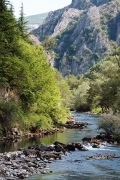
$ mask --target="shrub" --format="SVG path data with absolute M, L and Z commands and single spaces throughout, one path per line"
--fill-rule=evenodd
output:
M 102 113 L 102 108 L 101 107 L 98 107 L 94 108 L 90 111 L 93 113 L 97 114 Z
M 0 99 L 0 120 L 1 126 L 7 126 L 9 127 L 13 125 L 14 123 L 19 121 L 20 122 L 23 116 L 23 112 L 22 112 L 20 104 L 17 103 L 17 101 L 16 103 L 14 99 L 12 99 L 8 101 L 7 101 Z
M 118 141 L 118 139 L 120 143 L 120 116 L 108 114 L 107 115 L 103 115 L 103 118 L 99 121 L 98 125 L 100 129 L 101 128 L 104 129 L 108 134 L 109 132 L 113 133 L 114 137 L 114 139 Z

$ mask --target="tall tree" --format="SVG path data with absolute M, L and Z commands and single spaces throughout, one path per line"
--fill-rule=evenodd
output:
M 6 75 L 6 71 L 10 70 L 9 69 L 7 64 L 8 60 L 8 57 L 12 59 L 13 54 L 17 54 L 18 52 L 18 38 L 19 40 L 18 33 L 18 29 L 17 24 L 15 18 L 13 14 L 13 10 L 11 4 L 8 2 L 10 1 L 2 0 L 0 2 L 0 78 L 1 82 L 0 84 L 2 84 L 2 82 L 6 83 L 8 80 L 7 76 Z
M 0 42 L 1 40 L 0 44 L 1 48 L 0 49 L 0 53 L 4 55 L 7 53 L 11 52 L 12 54 L 13 47 L 15 48 L 16 41 L 18 38 L 18 30 L 15 18 L 13 14 L 13 10 L 11 4 L 8 2 L 10 1 L 2 0 L 0 2 Z
M 23 39 L 28 41 L 28 36 L 29 36 L 28 32 L 28 28 L 26 27 L 26 23 L 28 22 L 25 22 L 24 17 L 24 12 L 23 3 L 21 3 L 21 7 L 19 20 L 18 21 L 18 25 L 20 32 L 20 34 Z

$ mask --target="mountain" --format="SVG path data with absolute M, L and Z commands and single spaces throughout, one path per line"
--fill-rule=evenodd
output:
M 56 57 L 54 61 L 54 66 L 64 75 L 72 74 L 76 75 L 85 73 L 89 69 L 96 63 L 105 57 L 110 54 L 115 45 L 115 44 L 120 45 L 120 0 L 72 0 L 71 4 L 67 6 L 62 9 L 59 9 L 55 11 L 50 12 L 44 21 L 42 25 L 41 25 L 36 29 L 32 31 L 35 36 L 42 42 L 45 40 L 46 36 L 55 37 L 57 44 L 55 49 Z
M 33 15 L 24 17 L 25 21 L 26 23 L 27 21 L 27 27 L 31 30 L 38 28 L 40 25 L 40 23 L 41 25 L 46 17 L 47 17 L 48 13 L 43 13 L 41 14 Z

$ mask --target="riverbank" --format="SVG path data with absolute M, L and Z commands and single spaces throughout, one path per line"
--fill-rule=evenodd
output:
M 19 174 L 22 169 L 19 165 L 25 164 L 29 170 L 23 169 L 23 173 L 28 173 L 24 179 L 33 180 L 53 180 L 57 179 L 61 180 L 65 178 L 68 180 L 72 180 L 73 176 L 77 179 L 81 178 L 85 179 L 85 178 L 90 180 L 97 179 L 118 179 L 120 176 L 119 170 L 120 160 L 119 155 L 120 157 L 119 145 L 111 144 L 105 142 L 101 140 L 100 147 L 98 148 L 92 147 L 95 142 L 88 142 L 84 144 L 82 141 L 83 138 L 88 137 L 92 139 L 88 140 L 96 140 L 92 138 L 99 135 L 101 135 L 97 128 L 97 126 L 100 116 L 95 115 L 81 114 L 77 114 L 74 118 L 76 122 L 80 123 L 81 122 L 86 122 L 89 124 L 86 128 L 80 129 L 79 128 L 73 129 L 64 129 L 63 133 L 59 132 L 43 138 L 30 138 L 29 140 L 25 139 L 19 145 L 19 142 L 12 145 L 12 143 L 8 145 L 8 143 L 5 144 L 5 147 L 9 146 L 7 149 L 2 149 L 0 156 L 1 158 L 1 167 L 9 168 L 6 171 L 10 170 Z M 55 147 L 55 141 L 63 142 L 59 145 L 64 145 L 64 149 L 59 149 L 60 152 L 56 152 Z M 7 178 L 16 180 L 21 178 L 17 176 L 10 177 L 4 175 L 4 180 L 8 180 Z M 12 154 L 10 159 L 5 157 L 12 153 L 17 153 L 18 153 L 15 158 Z M 50 149 L 48 150 L 50 151 L 40 150 L 41 147 L 46 147 L 46 150 Z M 87 149 L 83 150 L 79 150 L 83 145 Z M 5 163 L 9 165 L 2 164 L 2 156 Z M 14 166 L 15 164 L 15 160 L 18 165 L 18 168 Z M 65 149 L 66 145 L 68 147 L 72 149 Z M 32 168 L 34 172 L 27 172 L 31 170 Z M 13 148 L 11 152 L 10 145 Z M 30 168 L 30 164 L 34 166 Z M 14 169 L 19 169 L 19 173 L 17 170 Z M 22 155 L 17 155 L 20 153 Z M 34 163 L 38 163 L 37 165 Z M 61 148 L 61 146 L 58 147 Z M 29 163 L 29 166 L 27 165 Z
M 11 131 L 6 135 L 8 136 L 1 136 L 0 138 L 0 142 L 4 142 L 9 141 L 7 142 L 12 141 L 16 141 L 22 138 L 29 138 L 27 139 L 36 137 L 39 138 L 43 138 L 45 136 L 51 135 L 59 132 L 63 132 L 64 130 L 64 128 L 60 128 L 44 129 L 40 129 L 35 132 L 27 131 L 29 132 L 24 132 L 24 133 L 18 130 L 18 128 L 12 128 Z
M 36 130 L 34 130 L 34 127 L 30 127 L 32 128 L 28 131 L 27 132 L 23 132 L 16 127 L 11 128 L 7 133 L 5 137 L 4 134 L 1 138 L 0 136 L 0 142 L 12 141 L 16 141 L 20 139 L 21 138 L 42 138 L 46 136 L 54 134 L 59 132 L 63 132 L 65 128 L 74 129 L 82 129 L 88 126 L 88 123 L 84 122 L 85 123 L 81 122 L 74 122 L 76 121 L 72 118 L 68 120 L 67 119 L 66 123 L 61 125 L 61 127 L 58 127 L 50 129 L 45 129 L 41 128 Z
M 17 151 L 13 152 L 3 153 L 0 154 L 0 170 L 1 178 L 5 178 L 6 180 L 10 180 L 23 179 L 28 177 L 32 175 L 37 173 L 41 174 L 45 174 L 52 173 L 51 169 L 50 171 L 49 169 L 49 165 L 47 165 L 53 161 L 60 160 L 62 157 L 63 156 L 67 155 L 67 152 L 74 151 L 75 151 L 75 147 L 76 148 L 82 151 L 86 151 L 87 150 L 85 147 L 78 143 L 74 144 L 68 144 L 66 145 L 62 143 L 56 142 L 52 145 L 48 146 L 43 144 L 44 145 L 37 146 L 39 145 L 29 146 L 26 150 L 25 148 L 21 148 Z
M 50 170 L 49 163 L 51 163 L 54 161 L 61 160 L 63 156 L 65 156 L 68 154 L 67 153 L 78 150 L 81 151 L 88 151 L 88 149 L 83 145 L 79 143 L 64 144 L 60 142 L 56 142 L 52 145 L 45 145 L 43 144 L 39 146 L 39 145 L 30 146 L 26 149 L 24 148 L 20 148 L 18 151 L 5 153 L 0 153 L 0 178 L 4 180 L 16 180 L 28 178 L 34 174 L 48 174 L 52 173 L 52 170 Z M 116 154 L 108 153 L 104 153 L 106 154 L 102 154 L 91 156 L 88 158 L 85 159 L 89 160 L 94 160 L 107 159 L 120 158 L 120 156 Z M 75 162 L 81 162 L 80 160 L 76 160 Z
M 60 159 L 61 156 L 65 154 L 62 152 L 53 151 L 53 147 L 44 145 L 38 146 L 37 145 L 33 147 L 32 146 L 27 148 L 28 149 L 22 148 L 18 150 L 19 151 L 4 153 L 0 153 L 0 177 L 1 179 L 10 180 L 23 179 L 37 173 L 40 174 L 52 173 L 51 172 L 49 169 L 49 165 L 48 164 L 55 160 Z

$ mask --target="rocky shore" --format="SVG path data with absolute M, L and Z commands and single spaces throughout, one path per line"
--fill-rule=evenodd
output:
M 44 145 L 46 144 L 38 145 L 34 145 L 30 146 L 27 148 L 21 148 L 14 152 L 10 152 L 0 153 L 0 179 L 5 180 L 16 180 L 28 178 L 34 174 L 45 174 L 52 173 L 52 172 L 49 167 L 49 165 L 52 161 L 61 160 L 63 156 L 66 156 L 69 152 L 77 150 L 82 151 L 88 151 L 87 147 L 91 146 L 93 148 L 99 148 L 103 143 L 106 147 L 106 143 L 108 143 L 114 145 L 119 145 L 118 142 L 114 141 L 113 135 L 104 132 L 102 133 L 101 133 L 95 137 L 89 138 L 90 137 L 85 137 L 82 139 L 83 143 L 76 143 L 64 144 L 60 142 L 56 141 L 54 144 L 50 145 Z M 59 132 L 59 131 L 63 131 L 63 129 L 57 128 L 56 128 L 52 130 L 48 130 L 40 129 L 39 131 L 35 132 L 33 131 L 26 134 L 25 136 L 29 138 L 30 137 L 36 137 L 34 136 L 41 137 L 47 135 L 48 135 Z M 95 155 L 88 157 L 86 157 L 86 160 L 94 160 L 120 158 L 117 154 L 104 153 L 106 154 L 101 154 Z M 74 129 L 72 128 L 82 129 L 88 125 L 87 123 L 76 122 L 72 119 L 68 121 L 67 121 L 64 127 Z M 20 138 L 22 134 L 17 128 L 13 128 L 11 132 L 10 136 L 4 138 L 0 141 L 13 141 L 15 137 L 16 138 Z M 82 160 L 76 160 L 76 162 L 80 161 L 82 164 Z
M 65 128 L 74 129 L 82 129 L 86 127 L 87 127 L 88 123 L 79 122 L 75 122 L 74 119 L 69 119 L 68 121 L 59 128 L 46 129 L 40 128 L 42 129 L 36 129 L 36 127 L 32 126 L 30 128 L 28 132 L 23 132 L 21 131 L 16 127 L 11 128 L 6 134 L 7 135 L 3 135 L 0 139 L 0 142 L 12 141 L 22 138 L 31 138 L 36 137 L 41 138 L 48 135 L 54 134 L 58 132 L 63 132 Z
M 113 145 L 120 145 L 118 141 L 116 140 L 115 139 L 113 134 L 111 133 L 101 132 L 100 134 L 95 137 L 90 138 L 88 137 L 84 137 L 82 140 L 84 145 L 87 144 L 85 145 L 89 144 L 94 148 L 99 148 L 100 146 L 100 144 L 105 144 L 103 145 L 108 144 L 115 146 Z
M 39 146 L 39 145 L 30 146 L 26 149 L 22 148 L 17 151 L 13 152 L 4 153 L 0 153 L 0 178 L 4 180 L 10 180 L 23 179 L 28 177 L 36 173 L 42 174 L 51 173 L 53 172 L 49 169 L 49 163 L 51 163 L 53 161 L 60 160 L 63 156 L 67 155 L 67 152 L 74 151 L 75 151 L 76 148 L 82 151 L 84 151 L 88 150 L 79 143 L 74 143 L 65 145 L 65 144 L 58 142 L 56 142 L 52 145 L 48 145 L 50 146 L 44 145 L 45 144 Z
M 64 126 L 67 128 L 72 129 L 82 129 L 88 126 L 88 123 L 84 122 L 75 122 L 74 119 L 69 119 L 71 120 L 68 120 Z
M 1 138 L 0 136 L 0 142 L 12 141 L 22 138 L 31 138 L 36 137 L 41 138 L 47 135 L 55 134 L 55 133 L 59 132 L 63 132 L 64 130 L 63 128 L 59 128 L 47 129 L 42 129 L 42 128 L 38 130 L 35 130 L 33 126 L 28 132 L 23 132 L 19 130 L 19 129 L 15 127 L 16 128 L 11 128 L 9 132 L 5 135 L 4 134 Z
M 52 172 L 49 167 L 49 163 L 53 162 L 51 161 L 61 160 L 63 156 L 67 155 L 69 152 L 77 150 L 83 151 L 87 151 L 88 149 L 83 145 L 79 143 L 64 144 L 60 142 L 56 141 L 54 144 L 50 145 L 43 145 L 45 144 L 39 145 L 34 145 L 30 146 L 26 149 L 27 148 L 21 148 L 17 151 L 13 152 L 10 152 L 0 153 L 0 179 L 5 180 L 16 180 L 28 178 L 34 174 L 45 174 L 52 173 Z M 98 155 L 92 156 L 88 158 L 85 159 L 90 160 L 109 159 L 116 158 L 120 158 L 120 156 L 119 156 L 115 154 L 100 154 Z

